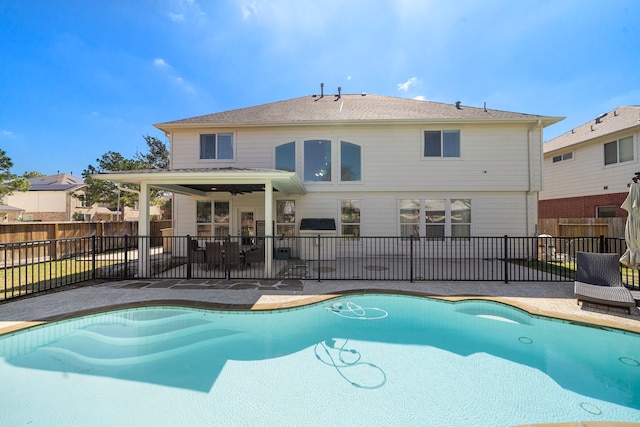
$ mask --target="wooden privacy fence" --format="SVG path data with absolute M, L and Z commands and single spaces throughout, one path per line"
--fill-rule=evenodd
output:
M 610 238 L 624 238 L 624 231 L 626 222 L 626 218 L 574 218 L 538 219 L 539 230 L 538 234 L 546 234 L 555 237 L 580 237 L 603 236 Z
M 61 259 L 77 252 L 78 238 L 97 236 L 97 248 L 98 252 L 125 248 L 124 236 L 138 236 L 138 222 L 128 221 L 120 221 L 118 222 L 80 222 L 58 223 L 28 223 L 0 224 L 0 244 L 6 244 L 0 252 L 0 265 L 15 264 L 20 264 L 30 259 L 37 259 L 41 261 Z M 150 229 L 151 246 L 162 246 L 162 229 L 171 227 L 171 220 L 164 221 L 152 221 Z

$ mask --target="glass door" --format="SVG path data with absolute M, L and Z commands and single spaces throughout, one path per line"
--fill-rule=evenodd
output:
M 254 246 L 255 232 L 255 215 L 253 210 L 240 210 L 239 214 L 240 220 L 240 234 L 241 238 L 242 246 Z

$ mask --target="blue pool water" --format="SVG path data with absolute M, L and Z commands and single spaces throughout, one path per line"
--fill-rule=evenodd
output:
M 110 312 L 42 326 L 0 337 L 0 426 L 100 426 L 323 425 L 511 426 L 520 424 L 597 420 L 640 421 L 640 335 L 580 326 L 561 321 L 535 317 L 511 307 L 487 301 L 465 301 L 454 303 L 407 296 L 355 295 L 301 308 L 268 312 L 223 312 L 170 307 L 144 308 Z

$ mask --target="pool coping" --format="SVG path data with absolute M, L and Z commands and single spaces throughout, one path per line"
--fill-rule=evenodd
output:
M 47 316 L 29 321 L 0 321 L 0 336 L 14 332 L 48 323 L 104 312 L 130 308 L 161 306 L 171 306 L 215 310 L 250 310 L 259 311 L 280 310 L 301 307 L 348 295 L 375 294 L 401 295 L 443 300 L 453 302 L 475 300 L 491 301 L 501 303 L 522 310 L 530 315 L 560 320 L 584 326 L 619 330 L 640 334 L 640 318 L 634 318 L 637 325 L 620 321 L 615 316 L 597 317 L 589 315 L 589 311 L 578 315 L 545 309 L 534 303 L 545 298 L 474 295 L 435 295 L 423 291 L 390 289 L 347 289 L 324 294 L 262 294 L 254 303 L 226 303 L 177 298 L 140 300 L 118 303 L 71 311 L 51 316 Z

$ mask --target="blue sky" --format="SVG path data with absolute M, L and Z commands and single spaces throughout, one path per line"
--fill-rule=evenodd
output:
M 319 93 L 320 82 L 325 83 L 325 92 L 368 93 L 452 103 L 459 100 L 466 105 L 535 114 L 567 117 L 544 131 L 546 141 L 621 105 L 640 105 L 640 0 L 405 0 L 399 1 L 363 0 L 0 0 L 0 146 L 14 162 L 11 172 L 72 173 L 78 176 L 107 151 L 116 151 L 128 158 L 145 149 L 144 134 L 164 138 L 151 124 Z

